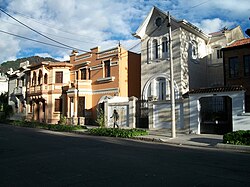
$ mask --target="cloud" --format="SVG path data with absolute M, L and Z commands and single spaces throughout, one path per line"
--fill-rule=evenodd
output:
M 138 28 L 152 7 L 154 5 L 167 12 L 168 11 L 179 19 L 184 19 L 196 25 L 208 33 L 220 30 L 224 26 L 230 27 L 240 23 L 244 26 L 249 24 L 249 9 L 248 0 L 241 0 L 240 3 L 235 0 L 220 1 L 216 0 L 205 1 L 195 0 L 189 0 L 188 5 L 186 0 L 167 1 L 147 0 L 83 0 L 23 0 L 0 0 L 1 7 L 16 18 L 34 29 L 51 38 L 65 44 L 71 47 L 62 46 L 68 49 L 55 47 L 31 41 L 0 33 L 1 39 L 0 50 L 1 48 L 0 63 L 10 58 L 23 57 L 30 56 L 36 54 L 47 54 L 52 57 L 59 59 L 65 59 L 70 53 L 73 48 L 81 49 L 82 51 L 89 51 L 89 49 L 100 45 L 102 50 L 116 46 L 120 43 L 128 49 L 132 48 L 138 42 L 131 34 Z M 0 29 L 15 34 L 39 41 L 56 45 L 61 45 L 43 37 L 18 23 L 2 13 L 0 15 Z M 132 49 L 139 52 L 139 48 Z
M 206 19 L 202 20 L 200 23 L 193 23 L 200 28 L 206 33 L 208 34 L 214 32 L 219 31 L 223 28 L 225 27 L 229 28 L 236 24 L 235 22 L 224 21 L 219 18 L 216 18 L 212 19 Z

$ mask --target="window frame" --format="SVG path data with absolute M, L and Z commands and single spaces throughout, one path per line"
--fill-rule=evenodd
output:
M 103 62 L 104 66 L 104 78 L 109 77 L 111 77 L 111 61 L 110 60 L 106 60 Z
M 159 59 L 159 53 L 158 55 L 159 51 L 158 48 L 158 43 L 157 39 L 153 39 L 152 43 L 151 47 L 152 45 L 152 60 L 156 60 Z
M 198 57 L 198 43 L 194 40 L 192 41 L 191 42 L 191 53 L 192 59 L 197 59 Z
M 239 60 L 238 56 L 233 56 L 235 57 L 231 57 L 228 59 L 229 71 L 229 78 L 235 78 L 239 77 Z
M 244 76 L 250 76 L 250 55 L 245 55 L 243 56 L 244 70 Z
M 56 71 L 55 74 L 55 83 L 60 83 L 58 84 L 63 83 L 63 71 Z
M 55 101 L 54 113 L 55 112 L 61 112 L 62 110 L 62 99 L 58 98 L 60 99 L 56 98 Z
M 87 69 L 85 68 L 81 68 L 83 69 L 80 69 L 81 80 L 87 80 Z

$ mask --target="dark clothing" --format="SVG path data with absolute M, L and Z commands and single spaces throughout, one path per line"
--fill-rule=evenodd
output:
M 114 112 L 112 116 L 109 118 L 113 118 L 114 119 L 114 123 L 113 127 L 114 129 L 116 125 L 118 129 L 119 127 L 117 123 L 117 122 L 119 119 L 119 115 L 115 109 Z

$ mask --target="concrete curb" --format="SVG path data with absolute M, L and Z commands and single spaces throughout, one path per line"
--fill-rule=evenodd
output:
M 130 139 L 142 141 L 152 142 L 161 143 L 172 145 L 183 146 L 199 147 L 202 148 L 214 148 L 216 149 L 237 151 L 244 152 L 249 152 L 250 154 L 250 146 L 238 145 L 227 144 L 219 143 L 215 145 L 201 144 L 194 143 L 185 141 L 185 142 L 180 141 L 182 140 L 176 141 L 168 141 L 172 139 L 171 138 L 167 139 L 157 138 L 153 137 L 141 136 L 135 136 L 137 137 L 127 138 Z M 87 132 L 87 130 L 81 131 L 75 130 L 77 131 L 72 131 L 73 133 L 87 135 L 94 136 Z
M 227 144 L 219 143 L 215 145 L 204 145 L 192 143 L 182 142 L 181 141 L 177 142 L 172 141 L 164 140 L 160 138 L 156 138 L 146 137 L 138 136 L 140 137 L 133 137 L 132 139 L 144 141 L 153 142 L 168 144 L 172 145 L 185 146 L 197 147 L 204 148 L 212 148 L 219 149 L 224 150 L 222 149 L 228 150 L 244 152 L 249 152 L 250 154 L 250 146 L 238 145 Z
M 250 146 L 240 145 L 226 144 L 220 143 L 216 145 L 215 146 L 215 147 L 225 149 L 236 150 L 240 151 L 249 152 L 250 154 Z

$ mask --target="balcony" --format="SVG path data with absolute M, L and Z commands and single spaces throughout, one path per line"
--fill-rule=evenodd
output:
M 16 87 L 14 90 L 14 94 L 17 95 L 25 95 L 26 89 L 26 87 Z

